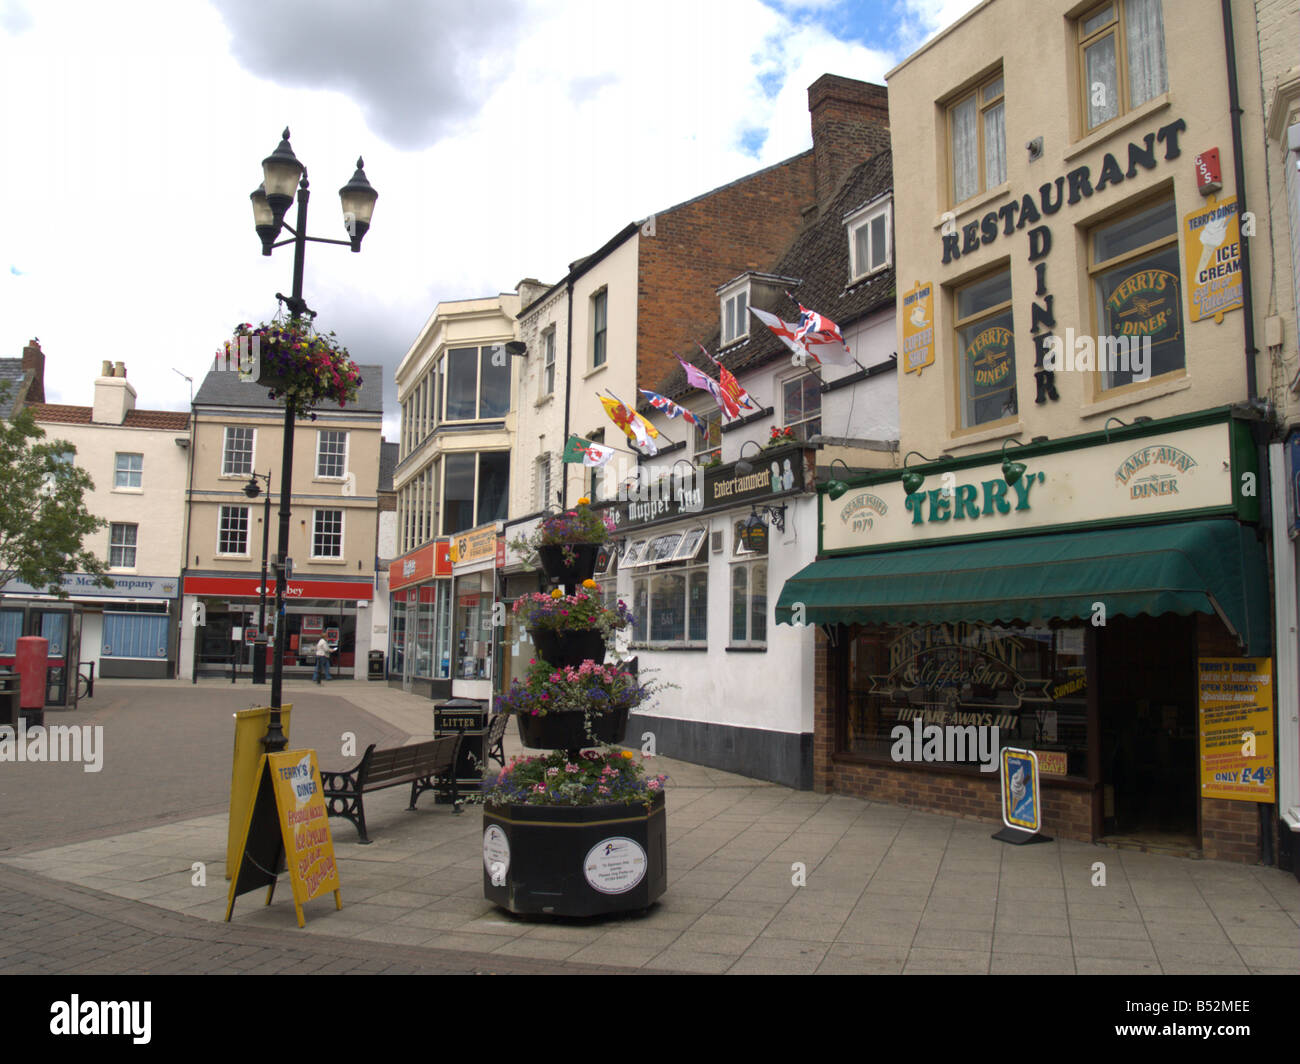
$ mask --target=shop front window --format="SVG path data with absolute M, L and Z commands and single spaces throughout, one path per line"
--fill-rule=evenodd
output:
M 454 679 L 471 680 L 489 680 L 493 640 L 492 619 L 493 596 L 492 591 L 492 573 L 478 573 L 456 578 L 454 623 L 456 638 L 456 655 Z
M 393 593 L 390 608 L 389 670 L 390 675 L 399 676 L 404 672 L 406 629 L 406 591 Z
M 858 628 L 848 644 L 847 701 L 837 740 L 838 752 L 898 763 L 919 760 L 973 767 L 1005 745 L 1036 750 L 1042 775 L 1087 777 L 1087 678 L 1084 628 L 1018 628 L 959 623 L 908 627 L 875 625 Z

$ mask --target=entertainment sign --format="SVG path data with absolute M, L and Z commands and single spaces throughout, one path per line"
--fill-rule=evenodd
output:
M 749 454 L 746 459 L 753 468 L 749 473 L 739 473 L 734 463 L 696 471 L 693 476 L 665 477 L 658 483 L 653 481 L 626 487 L 613 507 L 615 525 L 619 529 L 762 502 L 775 496 L 802 492 L 809 481 L 805 464 L 812 452 L 798 445 Z M 647 472 L 655 467 L 642 466 Z
M 1009 449 L 1007 454 L 1026 467 L 1021 477 L 1008 486 L 1000 462 L 945 472 L 926 471 L 921 489 L 908 496 L 900 479 L 852 489 L 838 500 L 821 495 L 822 552 L 855 551 L 971 536 L 1003 535 L 1023 530 L 1207 510 L 1229 511 L 1235 506 L 1238 471 L 1231 468 L 1231 422 L 1224 422 L 1038 455 Z

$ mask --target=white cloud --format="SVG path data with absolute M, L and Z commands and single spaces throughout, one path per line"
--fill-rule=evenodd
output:
M 362 250 L 309 245 L 304 297 L 361 362 L 385 364 L 389 438 L 398 423 L 391 372 L 437 301 L 495 294 L 529 275 L 552 282 L 626 224 L 810 147 L 806 87 L 826 71 L 877 82 L 899 55 L 838 41 L 812 21 L 798 25 L 756 0 L 669 0 L 656 6 L 512 0 L 455 7 L 478 21 L 427 5 L 370 6 L 355 26 L 334 3 L 150 0 L 134 5 L 70 4 L 38 6 L 21 38 L 0 18 L 0 132 L 11 149 L 0 175 L 0 202 L 17 206 L 6 222 L 6 271 L 0 272 L 0 356 L 13 357 L 37 334 L 47 355 L 49 400 L 86 404 L 101 359 L 123 360 L 145 408 L 184 408 L 189 390 L 172 367 L 197 378 L 233 323 L 268 318 L 291 283 L 290 248 L 262 258 L 247 199 L 285 124 L 311 177 L 310 234 L 343 238 L 337 193 L 361 154 L 380 199 Z M 741 138 L 763 139 L 756 156 Z

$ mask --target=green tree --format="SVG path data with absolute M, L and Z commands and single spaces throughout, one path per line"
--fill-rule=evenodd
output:
M 59 597 L 67 597 L 61 582 L 66 573 L 79 572 L 93 575 L 98 586 L 112 586 L 105 562 L 81 546 L 85 537 L 104 527 L 108 522 L 87 512 L 83 496 L 94 487 L 90 474 L 74 465 L 75 446 L 63 440 L 45 440 L 46 434 L 26 409 L 0 423 L 0 516 L 0 588 L 14 578 Z M 0 394 L 0 410 L 6 403 Z

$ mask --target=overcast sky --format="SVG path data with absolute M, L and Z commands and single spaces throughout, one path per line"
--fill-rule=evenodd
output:
M 806 88 L 824 72 L 883 83 L 883 73 L 973 6 L 977 0 L 661 0 L 652 5 L 619 0 L 304 0 L 0 0 L 0 205 L 0 357 L 16 357 L 37 336 L 47 357 L 46 400 L 89 406 L 101 360 L 124 361 L 142 409 L 185 409 L 191 388 L 173 369 L 199 380 L 234 323 L 269 319 L 292 284 L 291 248 L 262 258 L 248 199 L 284 125 L 311 181 L 309 235 L 344 239 L 338 195 L 360 156 L 380 199 L 362 250 L 309 244 L 303 290 L 323 329 L 336 331 L 358 362 L 385 366 L 385 432 L 393 440 L 398 422 L 393 371 L 438 301 L 494 295 L 527 276 L 554 283 L 573 260 L 594 250 L 626 224 L 809 148 Z

